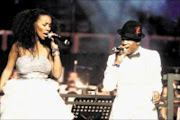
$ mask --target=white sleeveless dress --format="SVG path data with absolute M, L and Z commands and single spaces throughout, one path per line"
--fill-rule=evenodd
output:
M 1 98 L 1 107 L 0 111 L 1 115 L 1 119 L 31 119 L 29 120 L 36 119 L 56 119 L 71 120 L 75 117 L 74 116 L 64 102 L 64 100 L 62 99 L 57 91 L 57 89 L 52 83 L 52 79 L 49 79 L 48 76 L 51 70 L 51 65 L 48 59 L 42 56 L 38 56 L 34 57 L 30 56 L 22 56 L 17 59 L 16 65 L 17 71 L 19 74 L 19 78 L 17 79 L 10 79 L 6 84 L 3 89 L 5 95 Z

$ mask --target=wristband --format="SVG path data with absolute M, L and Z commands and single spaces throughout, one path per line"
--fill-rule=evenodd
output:
M 117 64 L 114 64 L 112 65 L 119 68 L 121 66 Z
M 53 51 L 52 56 L 59 56 L 60 54 L 60 52 L 58 51 L 54 52 Z
M 54 52 L 59 51 L 58 47 L 57 49 L 52 49 L 52 53 L 56 53 Z

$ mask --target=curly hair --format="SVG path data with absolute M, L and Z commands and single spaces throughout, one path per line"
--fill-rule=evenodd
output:
M 52 19 L 52 24 L 51 31 L 55 32 L 57 29 L 57 27 L 55 25 L 55 19 L 49 12 L 42 9 L 34 9 L 30 10 L 25 10 L 18 13 L 15 17 L 13 21 L 12 28 L 14 36 L 14 40 L 17 44 L 18 47 L 23 47 L 25 49 L 30 50 L 30 51 L 34 49 L 36 42 L 35 36 L 36 36 L 34 24 L 38 19 L 40 15 L 49 15 Z

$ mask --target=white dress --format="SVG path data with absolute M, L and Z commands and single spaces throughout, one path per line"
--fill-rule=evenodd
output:
M 3 89 L 3 90 L 5 94 L 1 99 L 1 119 L 31 119 L 29 120 L 36 119 L 59 119 L 57 120 L 64 119 L 71 120 L 75 117 L 74 116 L 71 112 L 71 111 L 66 105 L 63 99 L 62 99 L 57 91 L 57 89 L 54 85 L 51 78 L 49 80 L 48 76 L 51 70 L 51 65 L 48 59 L 42 56 L 37 56 L 35 57 L 29 56 L 18 57 L 16 64 L 16 67 L 19 74 L 19 78 L 17 79 L 10 79 L 6 84 Z

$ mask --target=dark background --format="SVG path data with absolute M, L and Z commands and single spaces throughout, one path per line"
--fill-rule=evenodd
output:
M 180 35 L 180 0 L 127 0 L 84 0 L 6 0 L 2 0 L 0 6 L 0 13 L 1 17 L 0 26 L 0 30 L 11 30 L 12 21 L 14 16 L 20 11 L 26 9 L 41 8 L 47 10 L 53 14 L 57 18 L 58 22 L 57 26 L 62 30 L 59 32 L 66 32 L 101 34 L 110 34 L 117 35 L 116 30 L 122 27 L 122 26 L 126 21 L 131 19 L 136 20 L 142 22 L 144 27 L 143 32 L 148 36 L 158 35 L 159 36 L 167 36 L 167 41 L 166 39 L 162 40 L 157 39 L 151 40 L 150 45 L 150 49 L 156 50 L 160 53 L 162 64 L 163 69 L 163 73 L 170 72 L 175 72 L 175 69 L 179 69 L 180 65 L 180 41 L 178 38 Z M 80 39 L 79 51 L 76 54 L 71 52 L 72 46 L 67 47 L 61 50 L 62 52 L 61 56 L 63 65 L 65 68 L 65 77 L 64 82 L 66 81 L 67 75 L 69 71 L 73 71 L 74 65 L 74 60 L 78 60 L 78 66 L 77 70 L 84 81 L 89 81 L 90 84 L 97 84 L 102 82 L 104 70 L 105 70 L 107 58 L 109 54 L 108 41 L 105 39 L 96 39 L 87 37 Z M 1 74 L 6 64 L 8 58 L 8 54 L 11 46 L 12 36 L 8 36 L 8 48 L 5 52 L 0 48 L 0 72 Z M 145 38 L 142 41 L 142 46 L 144 47 L 146 43 Z M 168 40 L 168 36 L 176 38 L 173 40 Z M 0 47 L 2 44 L 2 37 L 0 37 Z M 117 45 L 121 42 L 119 41 L 114 45 Z M 70 40 L 73 41 L 71 37 L 69 37 Z

